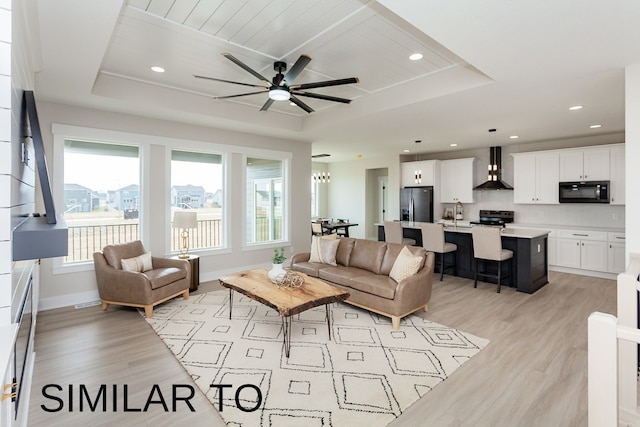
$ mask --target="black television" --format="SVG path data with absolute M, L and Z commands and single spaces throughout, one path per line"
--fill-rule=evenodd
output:
M 23 128 L 31 134 L 24 136 L 32 138 L 36 163 L 45 209 L 45 214 L 35 213 L 29 216 L 14 229 L 12 237 L 14 261 L 39 259 L 66 256 L 68 252 L 68 229 L 62 216 L 56 214 L 50 182 L 43 141 L 33 91 L 24 91 L 23 102 L 26 112 L 23 116 L 25 122 Z

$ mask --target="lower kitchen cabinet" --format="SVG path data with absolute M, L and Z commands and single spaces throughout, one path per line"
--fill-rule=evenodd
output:
M 608 235 L 608 272 L 617 274 L 626 271 L 625 234 L 623 233 L 616 233 L 610 232 Z
M 594 232 L 570 230 L 559 230 L 556 240 L 556 266 L 604 272 L 609 272 L 607 233 L 598 231 Z

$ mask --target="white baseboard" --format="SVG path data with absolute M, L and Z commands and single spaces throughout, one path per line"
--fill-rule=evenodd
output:
M 59 308 L 66 307 L 98 300 L 100 299 L 97 289 L 94 291 L 88 291 L 71 294 L 67 294 L 53 297 L 43 298 L 41 297 L 39 301 L 39 311 L 44 311 Z
M 88 291 L 45 298 L 41 298 L 39 301 L 39 310 L 44 311 L 59 308 L 73 306 L 100 300 L 97 289 L 94 291 Z M 204 274 L 200 273 L 200 281 L 204 282 L 216 280 L 222 276 L 238 272 L 238 271 L 247 270 L 258 268 L 271 269 L 271 263 L 266 264 L 262 263 L 257 265 L 233 268 L 208 272 Z
M 557 266 L 549 265 L 548 269 L 551 271 L 561 272 L 579 275 L 593 277 L 615 280 L 617 279 L 617 274 L 611 273 L 594 271 L 579 269 Z

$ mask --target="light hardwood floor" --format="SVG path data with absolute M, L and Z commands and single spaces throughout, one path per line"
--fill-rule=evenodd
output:
M 594 311 L 616 314 L 616 281 L 551 272 L 549 284 L 533 295 L 523 294 L 505 286 L 498 295 L 493 284 L 479 283 L 475 290 L 472 281 L 446 275 L 443 283 L 435 279 L 429 312 L 420 314 L 430 320 L 489 339 L 489 345 L 401 415 L 389 426 L 475 426 L 587 426 L 587 316 Z M 28 426 L 110 425 L 129 426 L 171 426 L 180 425 L 203 426 L 224 426 L 215 409 L 197 389 L 192 402 L 197 412 L 191 412 L 179 402 L 178 411 L 165 413 L 160 405 L 152 405 L 147 413 L 125 412 L 118 406 L 118 411 L 78 412 L 78 385 L 84 384 L 95 393 L 100 384 L 117 385 L 121 397 L 123 385 L 128 385 L 130 407 L 142 408 L 153 384 L 159 384 L 165 398 L 170 399 L 172 384 L 191 384 L 190 378 L 146 322 L 134 309 L 112 307 L 105 313 L 96 306 L 82 309 L 65 308 L 39 313 L 36 335 L 36 357 Z M 45 384 L 59 384 L 65 388 L 65 393 L 52 393 L 64 399 L 64 409 L 55 413 L 45 412 L 40 406 L 59 407 L 59 402 L 43 397 L 41 389 Z M 75 408 L 69 413 L 66 393 L 70 384 L 74 386 Z M 198 293 L 220 288 L 216 281 L 201 285 Z

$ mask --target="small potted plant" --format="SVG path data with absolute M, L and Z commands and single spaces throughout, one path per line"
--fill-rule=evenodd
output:
M 283 266 L 284 261 L 287 259 L 283 247 L 274 248 L 274 253 L 271 260 L 272 262 L 272 269 L 268 273 L 269 278 L 274 283 L 278 276 L 285 273 Z

